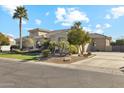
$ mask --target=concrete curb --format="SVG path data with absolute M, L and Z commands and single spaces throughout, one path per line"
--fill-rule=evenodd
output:
M 92 55 L 85 59 L 72 63 L 70 64 L 81 64 L 81 63 L 89 60 L 96 56 L 94 53 L 93 55 Z

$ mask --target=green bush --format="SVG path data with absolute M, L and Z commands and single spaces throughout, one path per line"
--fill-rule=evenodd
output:
M 69 50 L 69 51 L 71 54 L 75 54 L 78 53 L 78 50 L 76 46 L 74 45 L 70 45 Z
M 17 54 L 21 54 L 25 53 L 25 51 L 21 51 L 18 49 L 14 50 L 11 52 Z
M 50 53 L 50 50 L 48 49 L 46 49 L 42 51 L 43 57 L 49 57 Z

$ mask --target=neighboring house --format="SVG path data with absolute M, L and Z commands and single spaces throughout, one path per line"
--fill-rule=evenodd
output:
M 101 34 L 95 33 L 90 33 L 89 35 L 92 39 L 92 41 L 90 45 L 91 46 L 89 46 L 91 51 L 112 51 L 112 48 L 110 44 L 112 39 L 112 38 Z
M 51 40 L 57 41 L 64 38 L 65 39 L 67 40 L 67 32 L 68 30 L 67 29 L 63 30 L 57 30 L 51 31 L 49 30 L 36 28 L 36 29 L 29 30 L 29 37 L 33 38 L 35 42 L 35 45 L 36 47 L 39 46 L 39 43 L 42 42 L 42 39 L 47 38 Z
M 1 45 L 0 48 L 0 52 L 3 51 L 10 51 L 11 50 L 11 46 L 14 45 L 16 45 L 16 41 L 15 40 L 12 36 L 4 34 L 9 40 L 9 45 Z
M 15 41 L 16 41 L 16 45 L 19 46 L 20 42 L 20 38 L 16 38 Z M 29 36 L 26 36 L 22 37 L 22 43 L 25 39 L 29 38 Z
M 8 39 L 9 37 L 10 45 L 16 45 L 16 43 L 15 39 L 11 36 L 7 35 Z
M 48 37 L 46 36 L 51 32 L 49 30 L 37 28 L 35 29 L 29 30 L 29 37 L 33 38 L 33 39 L 35 43 L 34 47 L 35 45 L 35 48 L 37 48 L 42 44 L 39 44 L 43 41 L 41 40 Z
M 50 40 L 58 41 L 62 39 L 67 40 L 67 36 L 69 29 L 65 29 L 61 30 L 55 30 L 50 32 L 47 36 Z
M 33 38 L 35 41 L 35 45 L 36 45 L 40 42 L 41 42 L 43 38 L 49 38 L 51 40 L 57 41 L 61 39 L 63 39 L 67 40 L 67 36 L 69 29 L 59 30 L 50 31 L 50 30 L 36 28 L 36 29 L 29 30 L 29 37 Z M 111 39 L 113 38 L 100 34 L 94 33 L 90 33 L 89 36 L 90 36 L 92 40 L 91 44 L 89 44 L 88 49 L 88 50 L 93 51 L 112 51 L 110 43 L 111 43 Z

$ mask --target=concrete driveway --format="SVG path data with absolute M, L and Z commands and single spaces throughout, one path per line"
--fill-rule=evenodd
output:
M 114 52 L 93 52 L 93 54 L 97 55 L 92 58 L 84 60 L 74 63 L 73 64 L 85 66 L 91 66 L 95 67 L 108 68 L 118 69 L 122 67 L 124 67 L 124 53 Z

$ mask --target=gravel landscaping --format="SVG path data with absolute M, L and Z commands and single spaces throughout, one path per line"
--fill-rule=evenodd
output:
M 91 55 L 87 56 L 70 56 L 65 58 L 70 58 L 71 60 L 64 61 L 65 57 L 56 57 L 42 58 L 39 60 L 42 62 L 47 62 L 51 63 L 64 64 L 68 64 L 76 62 L 82 60 L 87 59 L 87 58 L 95 56 L 96 55 Z

